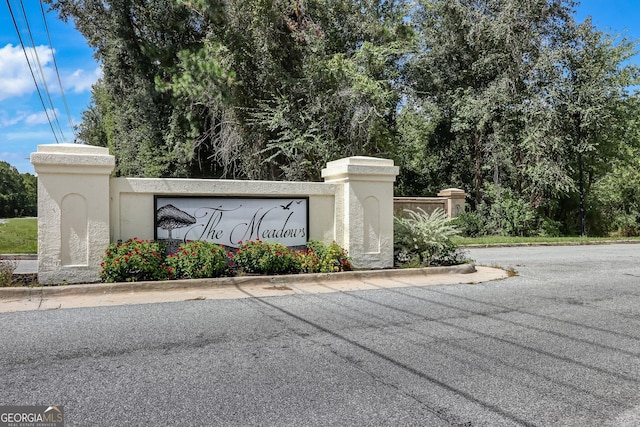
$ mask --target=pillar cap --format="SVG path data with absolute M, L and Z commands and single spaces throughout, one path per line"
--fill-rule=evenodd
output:
M 321 176 L 327 181 L 369 180 L 374 181 L 394 181 L 399 172 L 399 168 L 395 166 L 393 160 L 371 157 L 359 156 L 355 156 L 332 161 L 327 163 L 326 168 L 322 169 Z
M 115 167 L 115 157 L 109 154 L 108 148 L 78 144 L 66 144 L 56 144 L 38 145 L 37 152 L 31 153 L 30 160 L 33 165 L 36 173 L 71 173 L 96 174 L 110 174 Z
M 49 153 L 70 154 L 93 155 L 109 155 L 109 150 L 105 147 L 94 146 L 82 144 L 68 143 L 63 143 L 59 144 L 46 144 L 37 146 L 37 153 Z
M 466 194 L 464 190 L 456 188 L 448 188 L 450 189 L 445 189 L 441 191 L 437 194 L 439 197 L 460 198 L 465 198 Z

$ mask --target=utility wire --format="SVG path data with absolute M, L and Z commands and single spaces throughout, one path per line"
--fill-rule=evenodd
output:
M 32 68 L 31 63 L 27 54 L 26 50 L 19 28 L 11 5 L 10 0 L 6 0 L 9 11 L 15 28 L 23 51 L 32 77 L 38 93 L 39 98 L 43 107 L 45 114 L 50 125 L 52 132 L 57 143 L 59 143 L 58 138 L 49 115 L 36 78 Z
M 52 101 L 50 93 L 43 68 L 37 52 L 36 46 L 26 12 L 23 0 L 20 0 L 21 9 L 24 17 L 27 30 L 33 49 L 33 55 L 35 56 L 43 86 L 45 92 L 54 117 L 54 120 L 62 137 L 63 141 L 67 139 L 65 136 L 57 116 L 56 110 Z
M 43 5 L 42 0 L 39 1 L 43 20 L 48 40 L 49 46 L 51 50 L 55 71 L 57 76 L 58 82 L 60 88 L 61 94 L 70 126 L 74 133 L 74 136 L 76 136 L 76 131 L 73 125 L 70 111 L 64 91 L 60 76 L 59 70 L 56 59 L 52 43 L 46 17 L 45 12 Z

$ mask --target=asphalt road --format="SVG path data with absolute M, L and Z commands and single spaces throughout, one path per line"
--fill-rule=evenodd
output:
M 522 248 L 472 250 L 471 255 L 481 264 L 513 267 L 520 275 L 504 280 L 472 285 L 437 286 L 231 300 L 209 300 L 127 306 L 0 313 L 0 404 L 64 405 L 66 426 L 184 425 L 189 426 L 311 426 L 315 425 L 360 426 L 535 425 L 610 426 L 640 425 L 640 245 L 605 246 Z

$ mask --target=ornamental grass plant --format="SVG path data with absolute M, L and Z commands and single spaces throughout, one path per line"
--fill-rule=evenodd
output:
M 416 211 L 405 209 L 409 217 L 394 217 L 394 251 L 396 264 L 401 267 L 418 267 L 452 265 L 464 263 L 464 256 L 451 239 L 460 233 L 442 209 L 437 209 L 430 214 L 418 207 Z

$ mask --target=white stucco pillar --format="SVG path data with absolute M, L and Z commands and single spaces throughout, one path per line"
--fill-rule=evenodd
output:
M 447 213 L 450 218 L 454 218 L 465 211 L 465 201 L 466 195 L 465 191 L 460 189 L 454 188 L 451 188 L 442 190 L 438 193 L 438 197 L 446 198 L 445 204 Z
M 327 163 L 326 168 L 322 170 L 322 176 L 327 183 L 342 184 L 343 190 L 336 203 L 337 223 L 342 220 L 343 226 L 336 232 L 337 242 L 347 249 L 352 259 L 354 268 L 388 268 L 393 266 L 393 186 L 399 170 L 392 160 L 367 157 L 349 157 Z
M 89 283 L 99 281 L 100 263 L 105 250 L 110 242 L 109 205 L 109 177 L 115 166 L 115 158 L 109 154 L 107 148 L 76 144 L 38 145 L 37 152 L 31 154 L 31 161 L 38 176 L 38 282 L 43 283 Z

